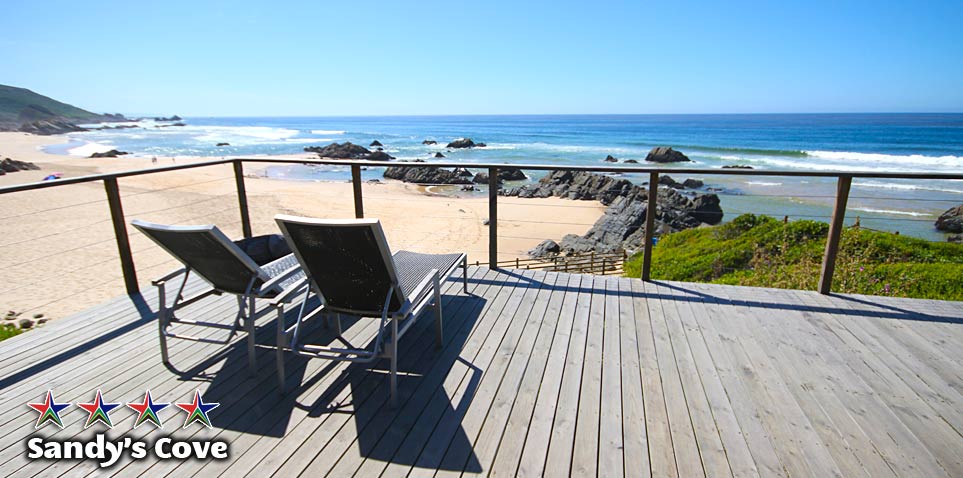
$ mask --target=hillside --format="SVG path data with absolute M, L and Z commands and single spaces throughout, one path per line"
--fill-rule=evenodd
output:
M 4 85 L 0 85 L 0 130 L 13 131 L 21 130 L 23 125 L 42 121 L 74 123 L 89 123 L 107 121 L 123 121 L 123 115 L 103 115 L 90 112 L 36 93 L 27 89 Z
M 664 236 L 653 249 L 652 277 L 656 279 L 812 290 L 816 289 L 828 227 L 825 223 L 810 221 L 781 222 L 769 217 L 745 214 L 725 225 L 687 230 Z M 963 288 L 960 281 L 963 276 L 963 245 L 950 243 L 935 243 L 908 237 L 865 230 L 846 229 L 842 236 L 833 284 L 834 292 L 952 300 L 963 300 Z M 628 260 L 625 266 L 626 274 L 633 277 L 640 276 L 641 254 Z

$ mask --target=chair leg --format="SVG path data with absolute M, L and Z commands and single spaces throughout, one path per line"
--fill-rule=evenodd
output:
M 336 313 L 334 317 L 335 325 L 335 333 L 337 337 L 341 337 L 342 336 L 341 315 L 340 313 Z
M 165 308 L 159 311 L 158 316 L 158 325 L 160 349 L 161 349 L 162 362 L 166 365 L 170 365 L 169 353 L 166 334 L 168 310 Z
M 251 375 L 255 375 L 257 367 L 256 368 L 255 336 L 255 301 L 254 297 L 250 297 L 248 301 L 248 308 L 245 317 L 245 324 L 248 337 L 247 338 L 247 348 L 249 367 L 249 371 Z
M 391 319 L 392 329 L 392 336 L 390 358 L 390 375 L 389 379 L 390 383 L 390 404 L 392 408 L 397 408 L 397 372 L 398 350 L 398 320 L 396 316 Z
M 278 315 L 276 322 L 276 360 L 277 372 L 279 383 L 279 390 L 281 394 L 285 394 L 285 376 L 284 353 L 283 349 L 284 345 L 285 328 L 283 307 L 277 307 Z
M 442 307 L 440 289 L 440 279 L 438 273 L 436 272 L 433 278 L 433 289 L 435 308 L 436 342 L 436 348 L 441 349 L 443 345 L 443 324 Z

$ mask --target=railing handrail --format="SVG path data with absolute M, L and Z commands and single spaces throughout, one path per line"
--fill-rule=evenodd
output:
M 457 168 L 485 169 L 509 167 L 524 170 L 552 171 L 561 170 L 612 173 L 643 173 L 754 176 L 811 177 L 837 178 L 844 176 L 856 178 L 903 179 L 963 180 L 963 173 L 925 172 L 826 171 L 810 171 L 732 168 L 687 168 L 648 166 L 602 166 L 494 163 L 425 162 L 349 160 L 301 158 L 256 158 L 235 157 L 176 165 L 137 169 L 110 173 L 103 173 L 46 181 L 0 187 L 1 194 L 98 181 L 114 178 L 128 177 L 241 162 L 289 164 L 313 164 L 343 166 L 386 167 L 398 166 L 404 167 Z
M 184 164 L 140 169 L 0 187 L 0 195 L 4 194 L 84 183 L 103 181 L 109 206 L 126 286 L 130 295 L 138 291 L 135 268 L 124 221 L 121 198 L 117 183 L 118 178 L 152 174 L 227 164 L 232 164 L 236 183 L 238 202 L 244 237 L 250 237 L 252 233 L 243 174 L 243 163 L 308 164 L 350 166 L 355 214 L 359 218 L 364 217 L 361 181 L 361 167 L 416 167 L 441 168 L 452 167 L 487 169 L 489 176 L 489 267 L 498 268 L 497 235 L 498 169 L 503 168 L 549 171 L 561 170 L 610 173 L 633 173 L 648 174 L 650 185 L 647 197 L 647 211 L 656 210 L 660 174 L 811 177 L 835 178 L 837 182 L 837 194 L 821 270 L 818 291 L 824 294 L 830 293 L 835 260 L 844 219 L 849 190 L 853 178 L 861 178 L 963 180 L 963 173 L 839 171 L 809 171 L 732 168 L 709 169 L 703 168 L 667 168 L 660 166 L 569 166 L 538 164 L 424 162 L 283 158 L 251 158 L 236 157 Z M 644 233 L 642 279 L 649 280 L 653 240 L 655 236 L 654 214 L 647 214 Z

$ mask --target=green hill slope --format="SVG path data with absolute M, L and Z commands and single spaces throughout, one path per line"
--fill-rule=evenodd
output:
M 754 286 L 816 290 L 828 228 L 826 223 L 811 221 L 781 222 L 769 217 L 747 214 L 721 226 L 688 230 L 664 236 L 654 248 L 651 275 L 654 279 L 719 283 Z M 842 236 L 833 284 L 834 292 L 952 300 L 963 300 L 963 244 L 934 243 L 914 238 L 864 230 L 846 229 Z M 641 268 L 641 254 L 629 259 L 625 266 L 626 274 L 638 278 Z
M 103 115 L 90 112 L 36 93 L 27 89 L 4 85 L 0 85 L 0 126 L 4 126 L 8 129 L 15 129 L 22 124 L 41 120 L 60 119 L 77 123 L 102 121 L 108 118 Z

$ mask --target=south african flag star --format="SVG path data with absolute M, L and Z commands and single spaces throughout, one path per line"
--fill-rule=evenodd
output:
M 28 403 L 28 406 L 39 412 L 40 415 L 34 428 L 38 429 L 48 422 L 53 422 L 63 430 L 64 426 L 59 413 L 64 409 L 70 406 L 70 403 L 56 403 L 52 394 L 52 391 L 48 390 L 44 403 Z
M 143 423 L 149 421 L 153 423 L 158 428 L 163 428 L 162 422 L 157 413 L 161 410 L 168 407 L 171 403 L 155 403 L 152 399 L 150 390 L 147 390 L 143 403 L 130 402 L 126 405 L 139 413 L 133 428 L 135 429 Z
M 208 428 L 212 427 L 208 414 L 209 411 L 219 406 L 219 403 L 206 403 L 202 401 L 199 390 L 195 390 L 193 402 L 184 404 L 178 403 L 174 405 L 188 413 L 188 415 L 182 428 L 186 428 L 191 424 L 196 421 L 201 423 Z
M 85 423 L 84 429 L 91 427 L 96 422 L 101 422 L 109 428 L 113 427 L 112 423 L 109 417 L 109 413 L 121 405 L 118 403 L 105 403 L 100 389 L 98 389 L 93 403 L 78 403 L 77 406 L 87 411 L 89 416 Z

